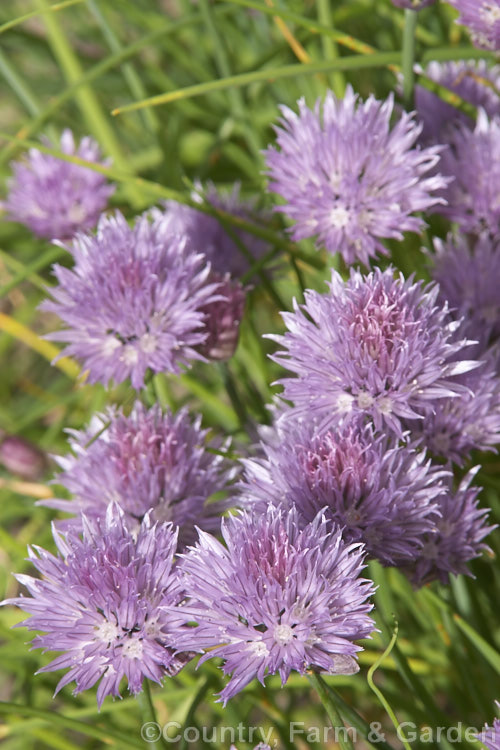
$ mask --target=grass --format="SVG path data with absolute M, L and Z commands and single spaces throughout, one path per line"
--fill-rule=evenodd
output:
M 0 70 L 2 105 L 0 112 L 0 174 L 3 183 L 10 174 L 9 162 L 44 136 L 54 140 L 66 126 L 80 135 L 92 134 L 113 164 L 103 170 L 119 185 L 111 203 L 129 217 L 168 197 L 192 206 L 192 186 L 197 177 L 227 187 L 239 180 L 244 195 L 257 197 L 260 208 L 271 209 L 272 201 L 264 189 L 262 149 L 271 141 L 280 103 L 291 106 L 303 95 L 310 104 L 330 86 L 340 93 L 348 83 L 361 93 L 385 97 L 396 85 L 403 41 L 402 13 L 387 0 L 286 0 L 199 0 L 72 0 L 52 4 L 47 0 L 15 0 L 0 4 Z M 402 747 L 393 724 L 412 722 L 417 726 L 480 727 L 493 718 L 494 700 L 500 698 L 499 535 L 491 535 L 492 553 L 471 565 L 475 578 L 461 578 L 452 586 L 433 585 L 415 593 L 400 573 L 374 566 L 369 570 L 378 584 L 375 612 L 379 628 L 361 656 L 361 672 L 355 677 L 324 677 L 321 688 L 335 707 L 334 715 L 359 728 L 359 747 L 384 747 L 369 738 L 370 725 L 377 725 L 392 748 Z M 79 365 L 65 358 L 50 366 L 58 350 L 42 337 L 55 326 L 52 317 L 37 310 L 52 280 L 50 268 L 63 251 L 35 238 L 25 228 L 5 220 L 0 225 L 0 351 L 4 364 L 0 379 L 0 428 L 34 441 L 50 455 L 67 452 L 66 429 L 84 427 L 92 414 L 110 404 L 130 402 L 131 390 L 121 385 L 108 392 L 79 378 Z M 269 252 L 255 270 L 262 274 L 251 292 L 238 350 L 226 369 L 200 364 L 180 377 L 156 376 L 145 397 L 175 408 L 187 403 L 217 435 L 231 434 L 241 450 L 248 441 L 244 421 L 263 422 L 280 368 L 267 358 L 273 345 L 261 335 L 283 330 L 280 314 L 308 287 L 323 289 L 330 262 L 307 241 L 294 245 L 283 232 L 285 222 L 275 213 L 267 226 L 242 221 L 205 207 L 231 228 L 243 228 L 269 243 Z M 140 707 L 134 699 L 106 703 L 98 714 L 93 690 L 74 697 L 68 687 L 52 698 L 58 675 L 33 673 L 49 661 L 49 656 L 28 650 L 25 631 L 11 628 L 21 617 L 13 608 L 0 609 L 0 736 L 5 750 L 143 748 Z M 327 727 L 327 718 L 306 677 L 292 676 L 283 692 L 276 677 L 248 687 L 224 709 L 212 697 L 222 686 L 221 672 L 207 663 L 198 673 L 190 666 L 151 693 L 158 722 L 213 728 L 254 726 L 273 731 L 278 747 L 307 747 L 306 734 L 288 738 L 289 722 L 305 722 L 305 726 Z M 35 504 L 51 474 L 30 486 L 2 470 L 0 478 L 0 575 L 2 595 L 13 596 L 18 587 L 10 572 L 27 572 L 26 545 L 33 542 L 52 549 L 50 522 L 55 514 Z M 417 60 L 492 57 L 471 46 L 464 32 L 452 24 L 453 11 L 445 3 L 421 12 L 415 34 Z M 500 522 L 500 463 L 494 455 L 487 456 L 476 482 L 484 485 L 482 501 Z M 457 743 L 442 738 L 433 742 L 408 741 L 405 747 L 479 747 L 463 734 Z M 184 742 L 187 747 L 229 747 L 231 734 L 218 732 L 215 740 Z M 246 736 L 236 743 L 241 750 L 252 745 Z M 40 149 L 60 155 L 54 143 Z M 431 86 L 424 74 L 417 74 L 417 82 Z M 311 746 L 336 747 L 331 739 Z M 280 273 L 268 274 L 278 261 Z M 455 97 L 454 105 L 468 106 Z

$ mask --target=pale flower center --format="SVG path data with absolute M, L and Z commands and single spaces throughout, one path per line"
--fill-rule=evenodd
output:
M 124 363 L 130 366 L 137 364 L 138 360 L 138 353 L 135 347 L 127 345 L 123 350 L 122 359 Z
M 113 336 L 107 336 L 102 346 L 102 352 L 103 356 L 113 356 L 115 352 L 121 345 L 119 341 Z
M 359 408 L 363 409 L 367 409 L 371 407 L 374 403 L 374 399 L 369 393 L 365 392 L 361 392 L 358 396 L 357 401 Z
M 353 398 L 351 395 L 344 393 L 339 396 L 337 400 L 337 408 L 339 412 L 344 413 L 349 413 L 352 409 Z
M 331 210 L 329 218 L 332 225 L 333 226 L 339 229 L 343 229 L 349 224 L 350 218 L 350 212 L 343 206 L 340 205 L 335 207 Z
M 440 455 L 446 455 L 450 448 L 450 437 L 446 432 L 441 432 L 436 435 L 433 440 L 435 449 Z
M 122 652 L 123 656 L 131 659 L 136 658 L 141 658 L 143 653 L 143 646 L 141 642 L 137 639 L 129 639 L 124 643 Z
M 118 627 L 113 623 L 105 619 L 100 625 L 95 627 L 96 638 L 105 642 L 109 643 L 117 639 L 120 633 Z
M 500 20 L 500 7 L 496 6 L 492 3 L 487 2 L 483 4 L 480 13 L 482 19 L 485 23 L 489 25 L 493 25 Z
M 157 348 L 157 337 L 151 334 L 147 333 L 141 337 L 140 341 L 140 345 L 143 352 L 149 354 L 154 353 Z
M 80 204 L 76 204 L 71 206 L 69 210 L 68 215 L 69 220 L 76 224 L 81 224 L 86 217 L 86 211 L 84 207 Z
M 268 649 L 266 645 L 263 641 L 254 641 L 249 646 L 251 651 L 257 656 L 267 656 L 268 652 Z
M 285 646 L 291 642 L 293 638 L 293 630 L 289 625 L 281 624 L 275 627 L 274 634 L 274 638 L 276 642 L 280 645 Z

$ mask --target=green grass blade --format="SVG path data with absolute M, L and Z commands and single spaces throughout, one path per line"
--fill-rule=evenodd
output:
M 141 109 L 145 107 L 167 104 L 177 100 L 207 94 L 234 87 L 246 86 L 259 81 L 272 82 L 276 80 L 339 70 L 357 70 L 365 68 L 386 67 L 397 64 L 400 57 L 399 53 L 385 52 L 365 56 L 359 55 L 342 57 L 336 60 L 317 63 L 296 64 L 254 71 L 208 82 L 203 84 L 197 84 L 173 91 L 151 97 L 145 100 L 133 103 L 113 110 L 111 114 L 116 115 Z
M 396 643 L 398 634 L 398 623 L 396 622 L 392 636 L 388 645 L 377 661 L 372 666 L 369 670 L 367 676 L 367 680 L 370 687 L 377 697 L 389 716 L 398 733 L 398 737 L 406 749 L 407 750 L 411 750 L 411 747 L 405 739 L 400 734 L 400 724 L 392 708 L 379 688 L 375 684 L 373 680 L 374 673 L 383 662 L 386 657 L 390 654 Z
M 332 14 L 330 0 L 318 0 L 317 4 L 318 10 L 318 18 L 320 23 L 328 28 L 332 28 Z M 338 50 L 337 45 L 333 38 L 328 34 L 323 34 L 321 40 L 322 44 L 323 56 L 325 60 L 336 60 L 338 57 Z M 343 74 L 339 70 L 332 73 L 330 78 L 333 90 L 337 97 L 343 98 L 346 84 Z
M 122 53 L 123 47 L 113 29 L 107 20 L 100 8 L 97 0 L 85 0 L 86 4 L 99 25 L 111 51 L 116 54 Z M 140 77 L 131 63 L 123 63 L 121 67 L 123 75 L 126 81 L 131 93 L 134 98 L 145 98 L 146 92 Z M 143 113 L 143 120 L 145 125 L 151 132 L 155 132 L 160 126 L 159 120 L 154 112 L 149 110 Z
M 8 270 L 13 272 L 18 276 L 23 276 L 23 280 L 27 280 L 43 292 L 45 292 L 50 283 L 47 282 L 32 269 L 26 276 L 27 266 L 15 258 L 9 253 L 4 250 L 0 249 L 0 260 L 4 263 Z M 16 284 L 20 282 L 17 280 Z
M 128 162 L 124 155 L 120 144 L 91 86 L 83 85 L 76 90 L 75 96 L 84 120 L 90 131 L 98 141 L 106 154 L 112 157 L 116 165 L 123 170 L 128 171 Z M 68 83 L 74 83 L 82 77 L 83 71 L 79 61 L 59 22 L 57 16 L 53 13 L 44 15 L 44 22 L 52 50 Z M 36 0 L 39 9 L 46 11 L 49 6 L 46 0 Z
M 52 100 L 48 106 L 40 112 L 38 116 L 25 126 L 19 134 L 19 139 L 12 139 L 11 145 L 4 149 L 0 157 L 0 163 L 4 163 L 16 149 L 16 145 L 22 145 L 22 139 L 28 137 L 39 130 L 45 121 L 57 112 L 66 101 L 77 95 L 80 89 L 86 86 L 126 60 L 152 45 L 163 37 L 176 34 L 182 29 L 202 21 L 200 14 L 191 14 L 173 22 L 166 23 L 155 30 L 138 39 L 124 48 L 121 52 L 109 56 L 104 60 L 98 63 L 83 74 Z M 221 15 L 228 12 L 228 8 L 218 9 Z
M 47 7 L 46 9 L 41 9 L 29 12 L 0 25 L 0 34 L 1 34 L 14 27 L 21 24 L 30 19 L 47 13 L 56 12 L 77 4 L 84 2 L 86 0 L 64 0 L 64 1 Z
M 0 299 L 5 296 L 13 289 L 25 280 L 29 279 L 39 271 L 45 268 L 68 253 L 62 247 L 51 246 L 42 256 L 32 263 L 22 267 L 14 277 L 0 288 Z
M 316 22 L 311 19 L 273 5 L 270 7 L 254 0 L 224 0 L 222 1 L 256 10 L 266 15 L 276 16 L 306 28 L 311 32 L 327 36 L 333 40 L 338 44 L 361 54 L 371 54 L 375 51 L 373 47 L 351 36 L 351 35 L 336 31 L 321 23 Z
M 0 49 L 0 72 L 9 85 L 30 114 L 35 116 L 39 114 L 41 107 L 36 96 L 28 85 L 10 63 Z
M 454 621 L 467 638 L 484 657 L 496 671 L 500 676 L 500 653 L 493 647 L 481 636 L 476 632 L 477 631 L 458 615 L 454 613 L 453 617 Z
M 88 724 L 82 721 L 66 717 L 53 710 L 45 710 L 28 706 L 5 702 L 0 702 L 0 714 L 15 714 L 23 716 L 34 717 L 40 718 L 52 725 L 78 732 L 85 735 L 99 740 L 107 744 L 115 745 L 120 748 L 124 747 L 136 750 L 144 750 L 144 744 L 139 739 L 135 740 L 129 734 L 125 734 L 108 729 L 102 729 L 94 724 Z
M 196 396 L 217 421 L 227 430 L 231 432 L 238 428 L 238 420 L 233 409 L 226 404 L 213 393 L 212 389 L 204 385 L 202 382 L 191 375 L 185 374 L 179 376 L 179 380 L 192 394 Z

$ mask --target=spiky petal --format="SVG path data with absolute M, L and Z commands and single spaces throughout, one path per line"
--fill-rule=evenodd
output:
M 412 214 L 427 209 L 440 201 L 433 193 L 447 183 L 440 175 L 429 176 L 429 171 L 438 163 L 440 147 L 420 148 L 414 146 L 422 128 L 416 124 L 412 115 L 404 113 L 391 130 L 390 121 L 393 109 L 393 97 L 381 102 L 370 96 L 366 102 L 360 102 L 350 86 L 343 100 L 338 99 L 329 91 L 324 101 L 317 100 L 314 110 L 308 108 L 302 98 L 298 103 L 299 114 L 282 106 L 282 119 L 276 128 L 278 148 L 270 146 L 265 153 L 271 190 L 283 197 L 285 204 L 275 209 L 288 215 L 295 223 L 291 231 L 296 240 L 315 236 L 318 245 L 333 253 L 340 252 L 347 264 L 358 260 L 367 265 L 377 252 L 387 254 L 382 242 L 384 238 L 402 239 L 404 231 L 419 231 L 424 222 Z
M 449 481 L 449 490 L 442 493 L 437 499 L 441 517 L 437 523 L 437 533 L 427 535 L 417 560 L 405 570 L 417 587 L 434 580 L 438 580 L 445 584 L 449 582 L 450 575 L 471 575 L 467 564 L 488 548 L 483 539 L 496 527 L 487 525 L 488 509 L 479 508 L 477 496 L 482 488 L 471 486 L 471 482 L 480 467 L 474 467 L 462 480 L 456 492 L 452 488 L 452 477 Z
M 79 529 L 81 525 L 81 513 L 93 518 L 104 517 L 110 504 L 116 502 L 124 513 L 124 523 L 135 532 L 148 512 L 154 521 L 170 521 L 179 528 L 179 545 L 184 546 L 196 540 L 195 524 L 203 529 L 216 532 L 220 526 L 220 514 L 228 506 L 225 501 L 208 502 L 211 496 L 226 490 L 235 472 L 223 457 L 209 452 L 210 448 L 221 447 L 219 443 L 207 440 L 207 430 L 200 429 L 201 418 L 191 419 L 185 408 L 175 415 L 169 412 L 163 413 L 157 405 L 148 410 L 137 402 L 130 415 L 126 417 L 120 410 L 109 410 L 104 414 L 95 416 L 90 427 L 82 431 L 70 431 L 72 453 L 57 459 L 63 471 L 55 477 L 55 482 L 65 487 L 73 496 L 73 500 L 44 500 L 43 505 L 74 514 L 74 518 L 57 523 L 65 529 L 70 525 Z
M 496 50 L 500 49 L 500 4 L 499 0 L 449 0 L 450 4 L 454 6 L 460 13 L 457 22 L 465 26 L 469 29 L 473 43 L 477 46 L 492 50 Z
M 438 510 L 435 499 L 443 490 L 443 478 L 447 472 L 432 465 L 423 452 L 410 445 L 401 445 L 393 438 L 375 435 L 371 426 L 362 427 L 358 424 L 351 424 L 334 431 L 320 432 L 306 419 L 303 424 L 288 424 L 273 444 L 261 444 L 266 458 L 245 460 L 245 477 L 240 486 L 242 503 L 257 512 L 264 512 L 269 503 L 289 508 L 296 506 L 301 524 L 309 523 L 322 508 L 328 521 L 343 529 L 344 539 L 348 542 L 363 542 L 369 555 L 386 565 L 395 565 L 414 559 L 422 545 L 424 533 L 432 533 L 438 518 Z
M 63 353 L 76 357 L 89 372 L 88 382 L 121 382 L 130 377 L 133 388 L 143 388 L 146 371 L 177 373 L 194 359 L 202 359 L 196 348 L 206 341 L 208 333 L 204 328 L 205 318 L 202 308 L 216 299 L 217 284 L 208 282 L 209 267 L 204 256 L 191 252 L 185 239 L 171 233 L 164 217 L 158 210 L 138 217 L 133 228 L 129 226 L 120 212 L 100 219 L 96 236 L 79 234 L 67 249 L 73 254 L 75 264 L 72 270 L 56 265 L 54 269 L 59 285 L 49 290 L 54 300 L 43 302 L 42 309 L 57 313 L 67 328 L 49 335 L 51 339 L 68 343 Z
M 457 125 L 448 147 L 443 153 L 440 168 L 443 174 L 453 179 L 442 193 L 447 205 L 439 206 L 436 210 L 459 224 L 461 232 L 478 234 L 489 232 L 493 237 L 500 232 L 500 202 L 498 198 L 500 191 L 500 116 L 489 119 L 483 109 L 479 111 L 476 126 L 473 132 L 465 125 Z
M 483 728 L 481 734 L 477 736 L 477 739 L 485 745 L 490 750 L 500 750 L 500 719 L 494 718 L 493 726 L 485 725 Z M 497 708 L 500 708 L 500 702 L 496 701 Z
M 490 118 L 500 114 L 500 66 L 488 66 L 485 60 L 453 61 L 442 63 L 433 60 L 425 69 L 426 77 L 446 88 L 474 107 L 483 109 Z M 455 127 L 460 123 L 473 131 L 475 124 L 471 117 L 422 86 L 415 86 L 415 106 L 419 120 L 423 125 L 421 137 L 422 142 L 447 143 L 453 135 Z
M 95 226 L 100 215 L 105 209 L 109 198 L 115 189 L 102 174 L 87 167 L 68 162 L 33 148 L 26 157 L 12 164 L 13 176 L 8 183 L 9 193 L 4 206 L 9 218 L 26 225 L 36 234 L 44 238 L 66 240 L 74 236 L 76 232 L 91 229 Z M 77 146 L 71 131 L 66 129 L 61 136 L 60 147 L 61 152 L 70 156 L 76 156 L 86 161 L 105 166 L 108 162 L 102 161 L 98 145 L 91 137 L 84 137 Z M 51 146 L 50 141 L 44 141 L 45 145 Z
M 464 386 L 464 390 L 458 397 L 439 399 L 428 409 L 423 420 L 412 424 L 412 433 L 416 439 L 421 438 L 432 456 L 453 462 L 461 466 L 471 458 L 472 450 L 489 451 L 496 451 L 496 447 L 500 442 L 500 378 L 497 371 L 498 363 L 498 352 L 492 350 L 484 355 L 483 365 L 459 378 L 460 384 Z
M 443 304 L 447 303 L 454 318 L 462 319 L 469 338 L 478 342 L 475 350 L 482 355 L 490 346 L 500 339 L 500 301 L 498 291 L 500 287 L 500 237 L 492 238 L 486 232 L 473 239 L 462 235 L 454 237 L 451 233 L 444 242 L 438 239 L 434 240 L 435 253 L 432 257 L 431 275 L 439 284 L 439 298 Z
M 363 559 L 362 547 L 358 544 L 348 545 L 343 541 L 340 530 L 332 530 L 320 514 L 304 529 L 299 529 L 297 513 L 270 507 L 265 514 L 243 514 L 224 519 L 222 529 L 227 548 L 208 534 L 201 532 L 198 544 L 184 556 L 181 565 L 187 592 L 191 601 L 180 610 L 181 623 L 196 621 L 197 625 L 183 634 L 180 648 L 206 651 L 200 662 L 217 656 L 224 659 L 224 673 L 233 675 L 221 694 L 224 704 L 255 678 L 263 683 L 266 675 L 278 672 L 284 685 L 292 670 L 304 673 L 307 668 L 314 667 L 332 674 L 351 674 L 358 670 L 354 655 L 361 649 L 354 641 L 369 636 L 373 628 L 368 599 L 373 592 L 372 582 L 359 578 Z
M 76 684 L 74 694 L 90 689 L 98 682 L 97 699 L 99 707 L 107 695 L 120 696 L 120 681 L 126 677 L 130 693 L 140 693 L 145 678 L 161 682 L 165 676 L 177 674 L 189 656 L 175 654 L 177 629 L 172 624 L 168 611 L 182 599 L 183 593 L 176 573 L 172 566 L 176 543 L 176 533 L 170 524 L 152 525 L 149 518 L 145 519 L 136 536 L 129 533 L 118 506 L 110 506 L 104 523 L 100 524 L 84 518 L 83 538 L 71 532 L 63 536 L 54 529 L 54 538 L 59 551 L 57 557 L 38 546 L 30 551 L 30 559 L 42 578 L 19 574 L 16 579 L 27 588 L 29 595 L 6 600 L 1 604 L 14 604 L 32 616 L 21 624 L 31 630 L 43 631 L 33 639 L 33 648 L 64 652 L 38 672 L 68 669 L 57 685 L 56 693 L 73 680 Z
M 371 420 L 378 431 L 384 425 L 398 435 L 402 436 L 401 419 L 421 419 L 427 407 L 437 399 L 452 396 L 464 390 L 453 378 L 477 366 L 478 362 L 466 360 L 464 356 L 468 342 L 458 338 L 456 334 L 458 323 L 450 320 L 447 308 L 437 304 L 438 287 L 434 285 L 424 286 L 410 277 L 407 281 L 400 273 L 395 279 L 393 269 L 377 270 L 365 276 L 353 270 L 347 283 L 333 271 L 329 292 L 323 295 L 311 290 L 306 291 L 304 305 L 294 304 L 294 313 L 284 313 L 283 318 L 288 329 L 284 336 L 268 336 L 280 344 L 283 349 L 272 358 L 297 376 L 279 380 L 284 387 L 283 397 L 294 403 L 293 413 L 297 415 L 315 415 L 322 420 L 322 426 L 330 426 L 361 417 Z

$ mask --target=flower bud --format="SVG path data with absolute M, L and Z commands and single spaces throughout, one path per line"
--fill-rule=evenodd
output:
M 210 281 L 221 280 L 216 293 L 220 298 L 212 302 L 201 309 L 206 315 L 205 325 L 208 335 L 206 341 L 198 347 L 198 351 L 204 356 L 211 360 L 221 361 L 231 359 L 237 347 L 239 334 L 239 326 L 243 316 L 245 301 L 245 290 L 239 281 L 232 280 L 228 273 L 223 277 L 217 274 L 212 274 Z
M 45 454 L 38 448 L 30 442 L 18 436 L 12 435 L 5 435 L 0 443 L 0 462 L 10 473 L 15 474 L 27 480 L 36 480 L 40 479 L 46 468 L 47 463 Z

